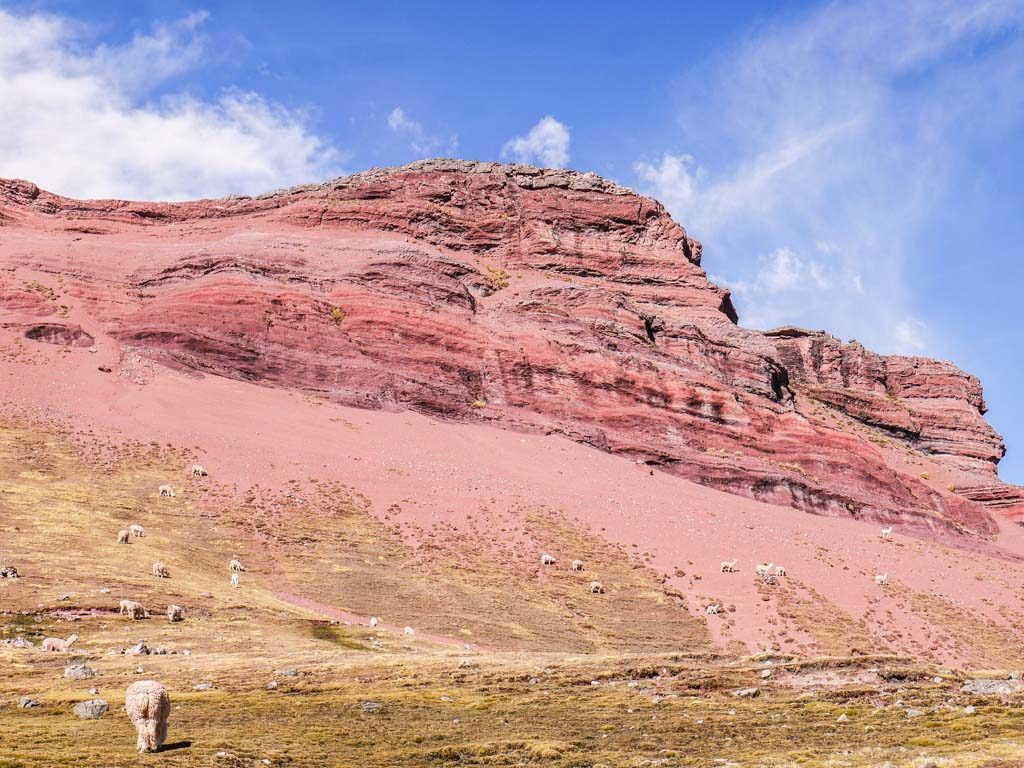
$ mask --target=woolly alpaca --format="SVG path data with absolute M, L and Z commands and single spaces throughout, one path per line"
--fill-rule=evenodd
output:
M 584 566 L 583 561 L 577 559 L 572 561 L 571 568 L 574 571 L 584 571 Z
M 133 620 L 145 618 L 147 614 L 143 605 L 139 602 L 127 600 L 120 600 L 120 614 L 129 616 Z
M 601 582 L 597 581 L 592 581 L 590 584 L 590 592 L 593 594 L 603 594 L 605 590 Z
M 720 611 L 720 605 L 716 604 L 712 604 L 707 606 L 705 610 L 707 615 L 718 615 Z
M 175 605 L 169 605 L 167 609 L 168 622 L 178 622 L 183 620 L 184 616 L 184 610 L 182 607 Z
M 170 710 L 170 701 L 166 688 L 158 682 L 150 680 L 134 682 L 125 692 L 125 709 L 131 721 L 137 729 L 137 749 L 139 753 L 158 751 L 166 740 Z
M 130 531 L 127 529 L 123 529 L 118 532 L 117 543 L 120 544 L 129 544 Z
M 875 575 L 874 579 L 875 584 L 880 586 L 886 584 L 888 579 L 888 575 L 886 571 L 886 573 Z
M 374 616 L 372 617 L 371 617 L 369 621 L 369 625 L 371 628 L 375 628 L 378 624 L 378 618 Z
M 757 575 L 764 576 L 770 574 L 774 566 L 771 562 L 766 564 L 763 563 L 756 566 L 755 571 Z
M 144 537 L 146 533 L 142 525 L 134 524 L 129 527 L 129 531 L 131 536 L 138 537 Z
M 191 475 L 194 477 L 203 477 L 208 475 L 207 471 L 206 471 L 202 465 L 198 464 L 193 464 L 191 468 Z
M 170 578 L 169 570 L 167 568 L 162 562 L 153 562 L 152 571 L 153 576 L 160 578 Z
M 556 563 L 555 557 L 547 553 L 543 554 L 542 553 L 541 562 L 543 566 L 552 565 Z
M 890 539 L 893 529 L 892 525 L 888 527 L 881 529 L 881 537 L 884 539 Z
M 41 647 L 43 651 L 58 652 L 67 652 L 78 639 L 78 634 L 72 634 L 66 639 L 54 638 L 50 637 L 46 638 L 42 641 Z
M 721 565 L 720 568 L 721 572 L 726 572 L 730 573 L 738 571 L 736 567 L 738 560 L 734 559 L 730 561 L 721 561 Z
M 785 567 L 781 565 L 777 565 L 775 568 L 775 576 L 786 576 L 786 571 Z
M 236 559 L 232 559 L 229 563 L 229 570 L 235 572 L 241 572 L 246 570 L 242 563 Z
M 159 495 L 162 497 L 174 497 L 175 493 L 173 488 L 170 484 L 159 485 Z
M 236 588 L 240 586 L 239 577 L 237 573 L 232 573 L 230 579 L 230 585 Z

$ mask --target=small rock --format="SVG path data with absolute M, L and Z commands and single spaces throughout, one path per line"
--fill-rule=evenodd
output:
M 767 679 L 771 677 L 772 673 L 773 672 L 769 669 L 766 669 L 762 670 L 760 675 L 762 679 Z
M 193 652 L 189 649 L 182 649 L 181 654 L 185 656 L 191 656 Z
M 976 710 L 976 708 L 972 705 L 968 705 L 963 710 L 966 715 L 971 715 L 975 714 Z
M 848 721 L 849 720 L 848 716 L 844 713 L 845 714 L 841 714 L 837 719 L 837 722 L 841 722 L 844 723 Z
M 377 713 L 381 710 L 383 706 L 382 703 L 374 701 L 363 701 L 360 706 L 363 712 L 372 714 Z
M 933 683 L 938 684 L 942 684 L 945 680 L 941 677 L 937 676 L 932 679 Z
M 922 716 L 925 713 L 920 710 L 916 709 L 906 709 L 906 716 L 909 718 L 914 718 Z
M 288 677 L 296 677 L 298 674 L 297 670 L 292 668 L 281 670 L 281 675 Z
M 132 655 L 136 656 L 141 655 L 150 655 L 150 650 L 143 641 L 131 647 L 124 650 L 125 655 Z
M 1008 676 L 1009 681 L 1010 680 L 1020 680 L 1021 678 L 1021 672 L 1011 672 Z
M 745 698 L 753 698 L 759 696 L 760 692 L 759 688 L 755 687 L 736 690 L 733 695 L 738 697 Z
M 961 691 L 977 694 L 986 695 L 1005 695 L 1010 694 L 1024 687 L 1020 681 L 1016 680 L 974 679 L 966 683 L 961 687 Z
M 90 695 L 98 695 L 99 692 L 97 688 L 93 687 L 95 688 L 90 688 L 89 691 Z
M 112 591 L 111 590 L 110 588 L 102 588 L 98 591 L 102 594 L 108 594 Z
M 277 681 L 272 680 L 266 684 L 266 689 L 271 690 L 275 690 L 279 687 Z
M 192 690 L 199 691 L 205 691 L 210 690 L 214 687 L 212 683 L 199 683 L 194 686 Z
M 71 595 L 67 594 L 63 594 L 58 597 L 58 601 L 66 601 L 70 600 Z
M 67 666 L 64 671 L 64 677 L 68 679 L 85 679 L 95 677 L 96 673 L 92 668 L 85 664 L 78 664 Z
M 75 705 L 74 710 L 75 714 L 84 719 L 98 719 L 110 709 L 108 703 L 102 699 L 93 699 L 87 701 L 81 702 Z
M 6 640 L 5 639 L 4 644 L 10 647 L 19 648 L 30 648 L 34 647 L 34 643 L 21 636 L 19 636 L 12 639 Z
M 17 706 L 20 708 L 32 708 L 40 706 L 40 702 L 39 701 L 27 696 L 24 696 L 20 698 Z
M 469 659 L 461 659 L 459 663 L 459 668 L 473 668 L 477 666 L 477 665 L 473 660 Z
M 134 670 L 136 674 L 143 674 L 144 670 L 142 666 L 137 666 Z

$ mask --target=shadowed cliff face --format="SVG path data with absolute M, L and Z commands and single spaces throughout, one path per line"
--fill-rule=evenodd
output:
M 25 182 L 0 182 L 0 259 L 5 265 L 59 276 L 89 308 L 89 321 L 62 334 L 55 320 L 40 321 L 54 308 L 31 286 L 3 276 L 0 301 L 2 321 L 52 329 L 35 340 L 89 339 L 89 322 L 145 357 L 170 366 L 325 395 L 338 402 L 369 408 L 410 408 L 446 419 L 489 421 L 499 427 L 556 432 L 718 489 L 819 514 L 894 522 L 939 536 L 994 533 L 993 508 L 1014 517 L 1022 508 L 1018 490 L 1000 483 L 994 471 L 1004 445 L 985 420 L 980 382 L 949 364 L 921 358 L 880 356 L 822 333 L 789 328 L 763 333 L 740 328 L 727 291 L 710 284 L 700 265 L 701 247 L 655 202 L 589 174 L 482 163 L 426 161 L 262 196 L 173 204 L 70 200 L 51 195 Z

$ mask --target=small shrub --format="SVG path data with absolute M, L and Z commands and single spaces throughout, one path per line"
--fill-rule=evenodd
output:
M 929 478 L 929 473 L 926 471 L 920 473 L 920 477 L 924 480 L 928 480 Z
M 346 314 L 342 308 L 336 306 L 330 309 L 329 315 L 331 319 L 336 325 L 340 325 L 346 316 Z
M 471 407 L 475 409 L 483 409 L 487 407 L 487 402 L 478 398 L 471 403 Z
M 487 273 L 485 277 L 489 287 L 493 291 L 497 291 L 509 286 L 510 276 L 506 270 L 489 265 L 486 268 Z

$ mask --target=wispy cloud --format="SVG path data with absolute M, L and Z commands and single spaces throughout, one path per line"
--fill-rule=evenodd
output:
M 503 159 L 513 159 L 517 162 L 559 168 L 567 165 L 570 157 L 570 129 L 551 116 L 545 116 L 524 136 L 515 137 L 504 144 L 500 153 Z
M 17 15 L 0 10 L 0 116 L 0 176 L 27 178 L 55 192 L 78 197 L 125 197 L 169 200 L 264 191 L 293 183 L 306 182 L 338 173 L 342 155 L 310 131 L 305 114 L 284 108 L 252 92 L 229 90 L 210 102 L 184 92 L 156 99 L 147 98 L 154 86 L 203 65 L 205 49 L 201 30 L 207 14 L 193 13 L 179 20 L 160 24 L 122 46 L 89 45 L 84 29 L 66 17 L 39 14 Z
M 944 224 L 943 202 L 954 196 L 967 134 L 1021 119 L 1019 94 L 1024 90 L 1024 7 L 1018 2 L 985 2 L 856 0 L 830 3 L 801 18 L 764 28 L 682 80 L 689 106 L 680 113 L 678 142 L 672 150 L 638 160 L 633 168 L 641 188 L 659 197 L 705 246 L 706 265 L 735 290 L 742 323 L 753 326 L 791 322 L 826 328 L 886 351 L 918 352 L 926 349 L 931 340 L 916 305 L 912 266 L 918 234 Z
M 442 149 L 446 155 L 454 155 L 458 149 L 458 135 L 452 135 L 445 139 L 428 134 L 421 122 L 411 119 L 402 107 L 395 107 L 389 114 L 387 120 L 388 126 L 392 131 L 409 139 L 409 147 L 417 156 L 426 157 L 437 155 Z

